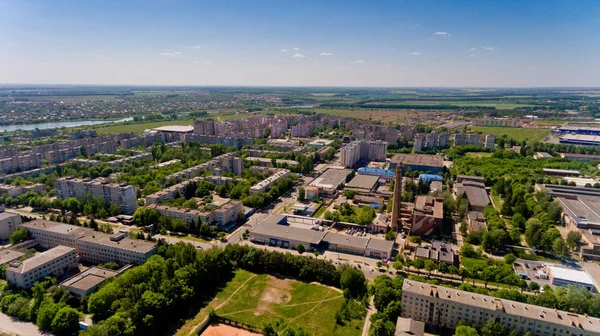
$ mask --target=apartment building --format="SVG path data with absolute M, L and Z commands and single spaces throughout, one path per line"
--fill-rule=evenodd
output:
M 166 200 L 174 199 L 178 194 L 182 195 L 187 185 L 194 182 L 198 182 L 204 180 L 213 183 L 217 186 L 233 182 L 233 178 L 222 176 L 208 176 L 206 177 L 196 177 L 191 179 L 174 185 L 161 190 L 146 197 L 146 204 L 158 204 Z
M 154 209 L 161 215 L 183 220 L 187 224 L 193 222 L 197 224 L 202 222 L 211 225 L 225 226 L 237 220 L 237 216 L 239 212 L 243 211 L 243 207 L 241 202 L 236 200 L 231 200 L 210 211 L 206 211 L 202 210 L 176 207 L 157 204 L 151 204 L 147 206 L 147 208 Z
M 304 138 L 308 136 L 311 130 L 311 129 L 310 125 L 304 124 L 298 124 L 291 127 L 291 136 L 294 137 Z
M 81 199 L 90 195 L 103 198 L 109 204 L 116 204 L 121 207 L 121 211 L 125 214 L 131 214 L 137 209 L 137 196 L 135 187 L 124 183 L 117 184 L 109 182 L 103 179 L 81 179 L 69 177 L 64 177 L 55 180 L 54 184 L 56 191 L 56 196 L 60 199 L 67 199 L 73 197 Z
M 0 171 L 3 173 L 8 173 L 16 171 L 20 171 L 33 169 L 41 167 L 43 162 L 43 157 L 39 154 L 33 153 L 31 154 L 19 155 L 7 158 L 0 159 Z
M 414 140 L 413 151 L 421 151 L 424 149 L 440 148 L 444 148 L 448 146 L 449 142 L 449 134 L 444 132 L 439 134 L 434 131 L 428 134 L 420 133 L 416 134 Z
M 268 167 L 272 167 L 273 165 L 273 160 L 269 158 L 255 157 L 246 157 L 245 160 L 256 164 L 261 166 Z M 276 165 L 278 165 L 285 164 L 291 167 L 296 167 L 298 164 L 298 162 L 294 160 L 276 159 L 275 160 Z
M 232 172 L 233 174 L 238 176 L 242 174 L 242 160 L 240 157 L 236 157 L 233 153 L 228 153 L 215 157 L 209 161 L 183 170 L 169 175 L 168 174 L 167 178 L 173 177 L 177 180 L 188 179 L 195 175 L 199 175 L 203 172 L 210 171 L 215 175 L 221 175 L 222 171 Z
M 77 267 L 78 259 L 76 249 L 65 246 L 58 246 L 23 261 L 15 261 L 11 262 L 5 272 L 8 283 L 17 287 L 27 289 L 31 288 L 35 282 L 47 276 L 51 275 L 60 276 L 68 269 Z
M 0 241 L 9 239 L 11 234 L 18 229 L 21 223 L 21 216 L 17 214 L 5 212 L 3 210 L 0 214 Z
M 472 125 L 475 126 L 500 127 L 518 127 L 520 122 L 516 119 L 495 119 L 487 118 L 485 119 L 473 119 L 472 121 Z
M 434 327 L 455 328 L 460 320 L 472 325 L 482 325 L 490 319 L 500 322 L 510 330 L 515 330 L 521 334 L 529 333 L 533 336 L 561 335 L 582 336 L 598 335 L 600 331 L 600 319 L 533 305 L 493 297 L 429 284 L 411 280 L 405 280 L 402 292 L 402 317 L 413 319 Z
M 16 186 L 12 185 L 0 184 L 0 194 L 6 194 L 10 196 L 15 197 L 27 192 L 32 191 L 39 193 L 43 193 L 45 190 L 45 185 L 38 183 L 36 184 L 21 186 Z
M 387 147 L 387 142 L 378 140 L 374 141 L 370 140 L 359 140 L 348 143 L 340 149 L 340 163 L 346 167 L 353 167 L 359 160 L 386 161 Z
M 272 169 L 275 171 L 274 174 L 268 177 L 264 180 L 251 187 L 249 191 L 250 194 L 267 191 L 276 181 L 280 179 L 285 178 L 291 175 L 291 171 L 287 169 Z
M 111 235 L 86 228 L 51 221 L 41 220 L 35 220 L 21 225 L 28 230 L 41 247 L 50 249 L 60 245 L 71 247 L 76 249 L 81 259 L 88 262 L 97 263 L 102 263 L 114 261 L 120 264 L 142 264 L 148 258 L 156 252 L 157 245 L 151 242 L 140 240 L 135 240 L 127 238 L 127 233 L 119 233 Z

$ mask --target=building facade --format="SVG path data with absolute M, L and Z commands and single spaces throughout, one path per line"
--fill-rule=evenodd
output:
M 18 230 L 20 225 L 22 221 L 20 215 L 12 213 L 4 212 L 0 212 L 0 241 L 9 239 L 11 234 L 17 230 Z
M 32 287 L 36 281 L 50 275 L 60 276 L 64 273 L 66 269 L 72 268 L 76 268 L 78 262 L 76 249 L 65 246 L 58 246 L 20 262 L 11 262 L 6 270 L 6 280 L 11 284 L 17 287 L 28 289 Z

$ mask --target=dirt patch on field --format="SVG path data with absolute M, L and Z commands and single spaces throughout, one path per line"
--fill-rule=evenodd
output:
M 254 313 L 254 315 L 259 316 L 265 311 L 269 310 L 272 305 L 279 305 L 288 303 L 291 299 L 290 291 L 292 288 L 290 280 L 282 279 L 277 278 L 272 276 L 268 276 L 267 285 L 263 291 L 260 297 L 257 309 Z
M 211 324 L 202 332 L 201 336 L 256 336 L 261 334 L 251 332 L 246 330 L 233 327 L 228 325 L 222 324 Z
M 429 115 L 433 116 L 437 113 L 430 111 L 425 111 L 421 110 L 417 111 L 403 110 L 386 110 L 376 111 L 364 110 L 357 114 L 353 114 L 352 117 L 363 119 L 369 119 L 375 121 L 388 122 L 392 122 L 404 120 L 417 117 L 424 117 Z

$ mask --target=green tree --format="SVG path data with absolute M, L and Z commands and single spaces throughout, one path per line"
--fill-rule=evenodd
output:
M 413 263 L 413 266 L 418 269 L 420 270 L 424 268 L 425 267 L 425 263 L 423 259 L 419 258 L 416 258 Z
M 504 259 L 507 264 L 513 264 L 516 260 L 517 259 L 515 255 L 511 253 L 504 255 Z
M 476 253 L 474 247 L 469 243 L 463 243 L 463 244 L 460 249 L 460 252 L 461 256 L 471 258 L 476 256 Z
M 577 230 L 578 231 L 569 231 L 566 242 L 569 249 L 576 250 L 579 246 L 582 236 L 581 232 Z
M 302 202 L 303 201 L 305 201 L 305 189 L 302 187 L 300 187 L 298 191 L 298 200 Z
M 109 211 L 111 215 L 112 216 L 116 216 L 120 214 L 121 213 L 121 209 L 118 205 L 113 203 L 113 204 L 110 205 Z
M 35 322 L 36 326 L 40 328 L 40 329 L 49 330 L 52 328 L 52 323 L 57 313 L 61 307 L 57 304 L 55 304 L 51 297 L 45 297 L 43 300 L 37 313 L 37 317 Z
M 531 289 L 529 290 L 536 291 L 540 289 L 540 285 L 536 282 L 533 281 L 529 283 L 529 287 Z
M 297 246 L 297 250 L 299 254 L 303 254 L 305 252 L 305 248 L 303 244 L 298 244 Z
M 424 266 L 427 271 L 431 274 L 432 271 L 436 269 L 436 265 L 432 260 L 428 259 L 424 261 Z
M 20 228 L 12 233 L 9 238 L 11 244 L 17 244 L 21 242 L 25 241 L 29 239 L 29 231 L 24 228 Z
M 494 319 L 490 319 L 482 326 L 481 331 L 481 336 L 502 336 L 507 335 L 508 331 L 505 325 L 500 322 L 496 322 Z
M 51 325 L 53 333 L 59 336 L 65 335 L 71 335 L 78 331 L 79 327 L 80 313 L 73 308 L 67 306 L 60 309 L 56 314 L 53 320 Z
M 342 273 L 340 279 L 340 283 L 341 289 L 348 292 L 350 296 L 354 298 L 358 298 L 362 296 L 366 293 L 366 281 L 364 273 L 352 267 L 347 267 Z
M 371 327 L 369 331 L 369 336 L 393 336 L 395 331 L 395 327 L 393 323 L 390 321 L 386 319 L 379 319 L 372 323 Z
M 460 325 L 456 327 L 455 331 L 454 336 L 479 336 L 477 329 L 469 326 L 464 325 Z
M 567 244 L 563 238 L 557 237 L 552 244 L 552 249 L 555 255 L 559 257 L 567 257 L 569 254 L 569 250 Z

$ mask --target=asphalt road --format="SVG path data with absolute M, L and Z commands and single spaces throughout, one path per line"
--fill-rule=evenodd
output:
M 43 334 L 33 323 L 27 322 L 22 322 L 2 313 L 0 313 L 0 334 L 6 333 L 11 335 L 34 336 L 43 336 L 49 334 Z

